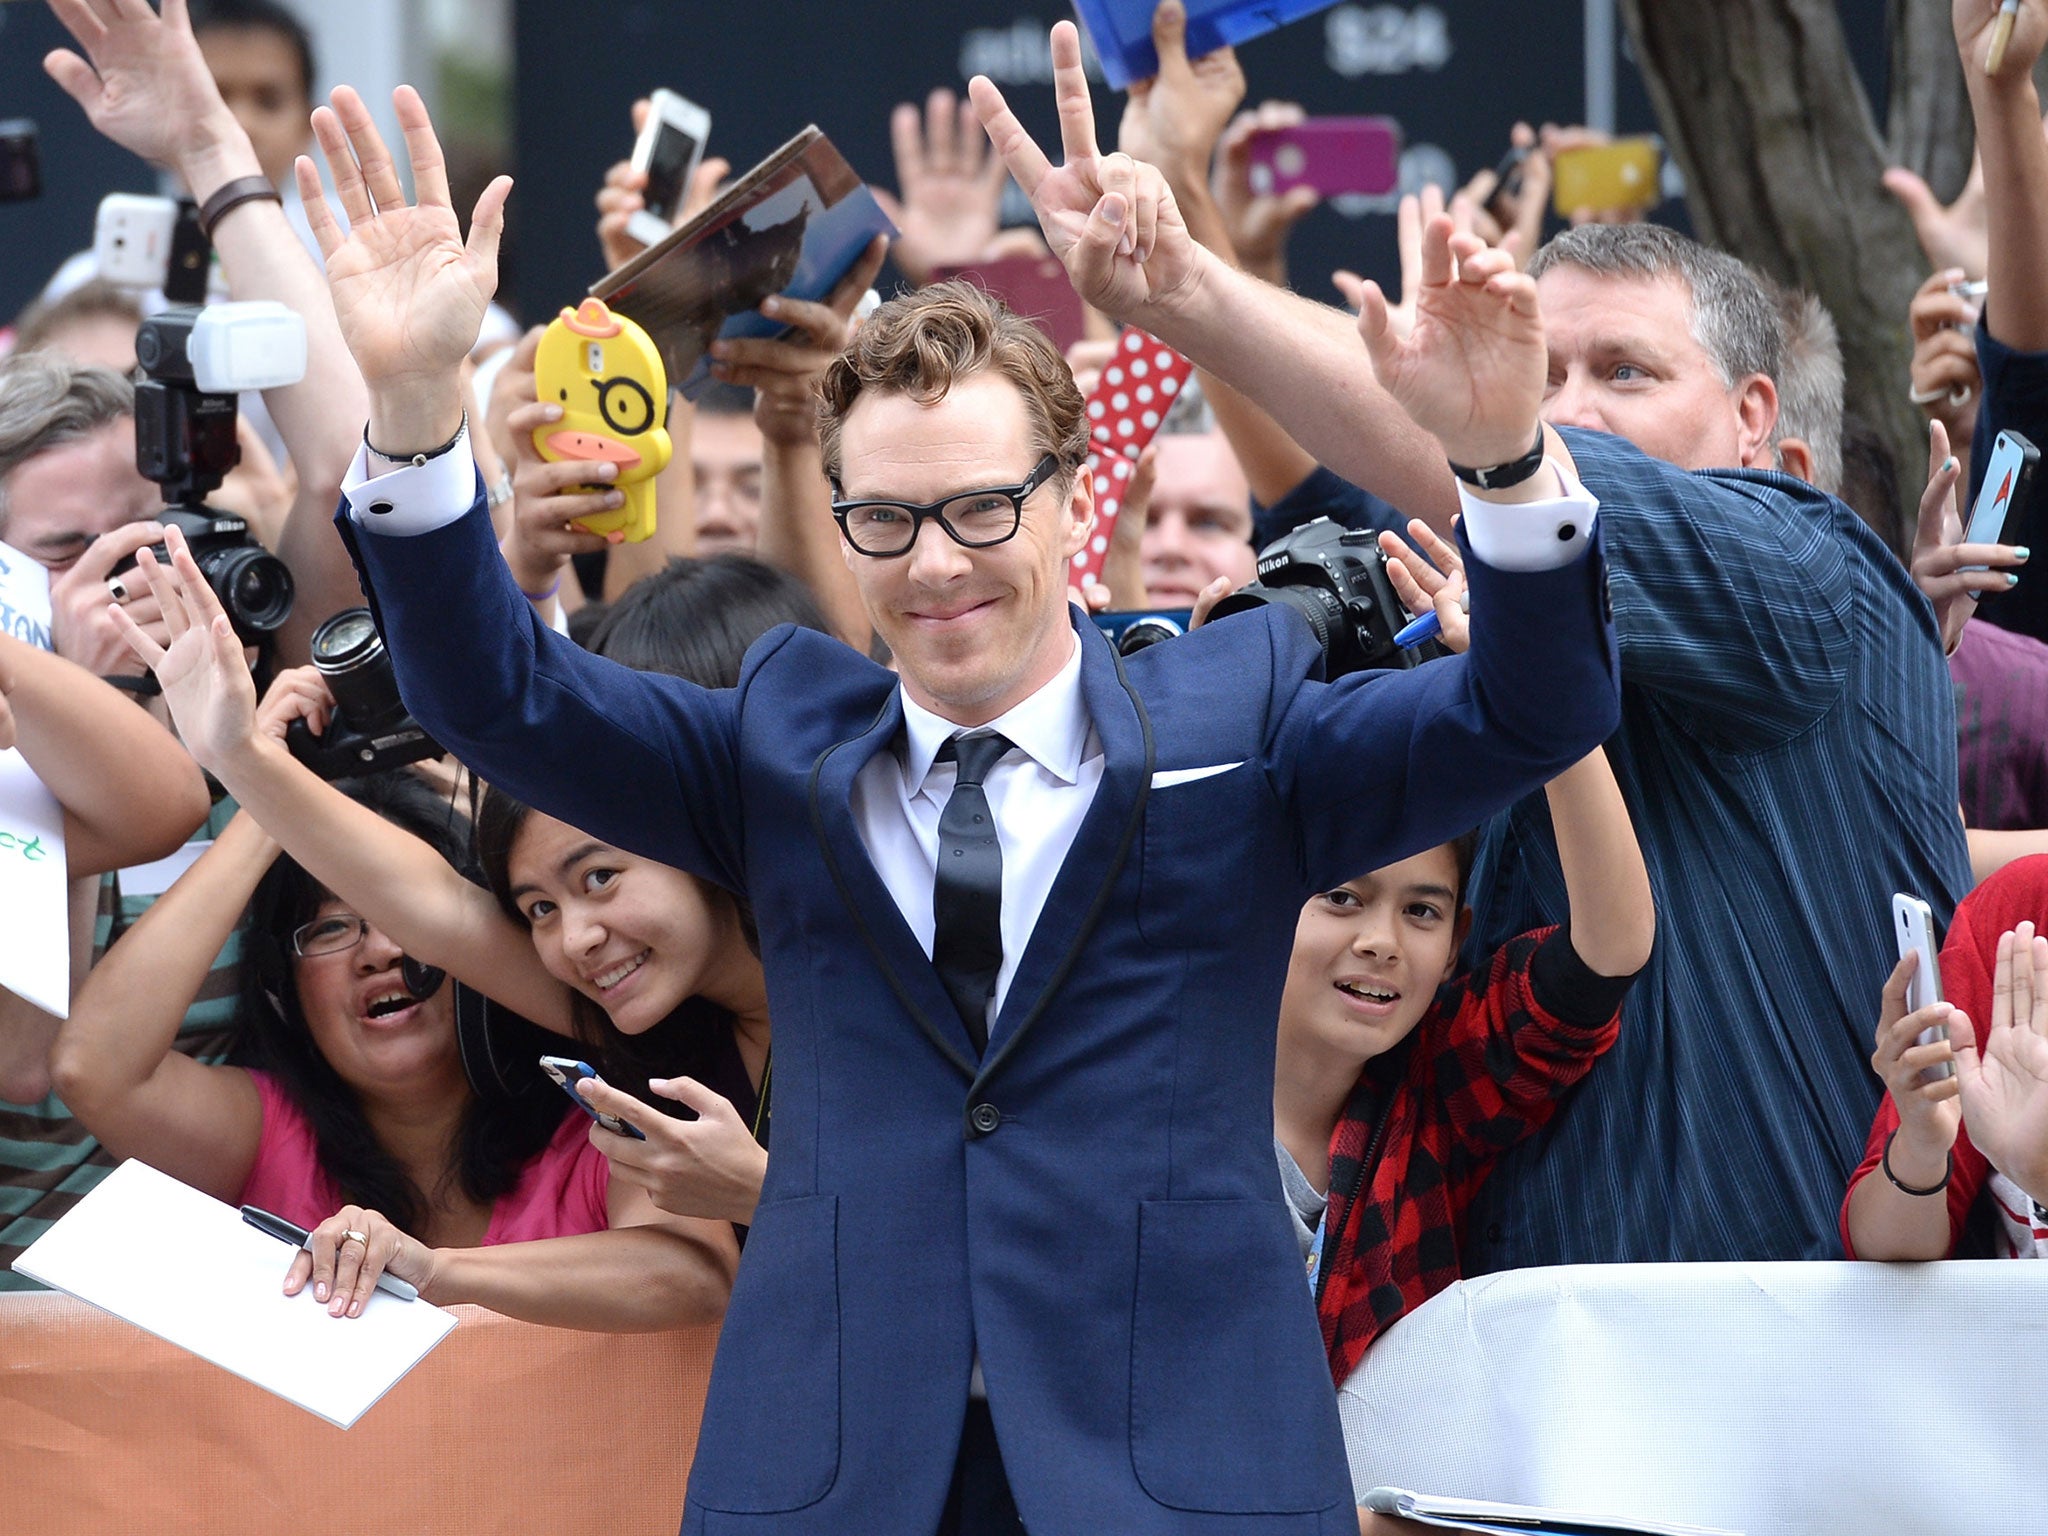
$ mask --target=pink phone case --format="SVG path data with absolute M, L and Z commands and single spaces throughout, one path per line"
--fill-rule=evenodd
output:
M 1280 195 L 1304 185 L 1324 196 L 1355 194 L 1382 196 L 1398 190 L 1403 139 L 1399 124 L 1386 117 L 1313 118 L 1293 127 L 1255 133 L 1250 145 L 1250 173 L 1253 192 L 1262 195 Z

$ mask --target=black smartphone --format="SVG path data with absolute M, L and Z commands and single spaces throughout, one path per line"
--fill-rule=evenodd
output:
M 1498 221 L 1504 224 L 1510 222 L 1510 216 L 1495 205 L 1501 198 L 1519 198 L 1522 185 L 1522 168 L 1530 152 L 1530 148 L 1517 146 L 1509 149 L 1495 169 L 1496 183 L 1485 204 L 1487 211 Z

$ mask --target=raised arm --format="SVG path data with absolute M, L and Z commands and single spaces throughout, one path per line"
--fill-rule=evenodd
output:
M 1648 962 L 1655 934 L 1654 899 L 1646 864 L 1616 777 L 1602 747 L 1552 779 L 1545 789 L 1566 885 L 1572 949 L 1588 969 L 1602 978 L 1632 977 Z M 1416 519 L 1408 531 L 1421 560 L 1391 532 L 1379 536 L 1396 590 L 1412 613 L 1437 612 L 1444 644 L 1454 652 L 1464 652 L 1470 640 L 1464 562 L 1456 549 Z
M 282 673 L 260 708 L 231 630 L 223 637 L 224 614 L 181 543 L 170 571 L 147 559 L 143 567 L 175 639 L 166 651 L 123 616 L 124 631 L 138 657 L 154 670 L 188 747 L 234 795 L 244 815 L 281 834 L 280 843 L 320 882 L 391 938 L 410 956 L 435 966 L 547 1028 L 573 1033 L 569 994 L 545 970 L 524 930 L 501 912 L 488 892 L 465 879 L 427 844 L 344 795 L 293 758 L 284 742 L 289 722 L 305 716 L 316 731 L 325 727 L 332 701 L 318 672 L 308 667 Z
M 1418 517 L 1444 527 L 1457 509 L 1454 487 L 1437 443 L 1401 410 L 1364 364 L 1351 318 L 1240 273 L 1193 241 L 1162 173 L 1123 154 L 1100 154 L 1077 30 L 1064 20 L 1052 28 L 1051 47 L 1065 160 L 1054 168 L 986 77 L 971 81 L 971 96 L 995 147 L 1036 210 L 1049 246 L 1067 267 L 1077 291 L 1096 308 L 1164 339 L 1265 411 L 1316 461 Z M 1507 452 L 1512 458 L 1528 447 L 1527 440 Z
M 354 548 L 408 705 L 434 736 L 488 782 L 592 835 L 735 889 L 745 882 L 732 808 L 738 803 L 735 696 L 629 670 L 590 655 L 539 622 L 500 557 L 462 428 L 461 362 L 474 342 L 496 283 L 496 247 L 510 180 L 499 177 L 479 198 L 465 242 L 451 204 L 441 151 L 418 93 L 402 86 L 393 97 L 408 144 L 419 202 L 408 204 L 389 153 L 358 96 L 344 88 L 314 114 L 314 128 L 353 228 L 342 236 L 308 160 L 297 165 L 310 225 L 326 256 L 338 320 L 371 394 L 368 440 L 346 482 L 340 524 Z M 603 781 L 589 775 L 593 760 L 607 764 Z
M 827 368 L 845 349 L 854 329 L 853 311 L 878 273 L 887 252 L 886 242 L 879 237 L 822 304 L 775 296 L 764 303 L 763 312 L 796 328 L 788 339 L 738 339 L 713 343 L 714 375 L 725 381 L 756 390 L 755 418 L 763 436 L 763 476 L 758 558 L 795 576 L 809 588 L 839 638 L 864 651 L 871 637 L 871 624 L 842 552 L 842 543 L 832 517 L 817 424 L 817 384 Z
M 69 662 L 7 636 L 0 636 L 0 683 L 13 717 L 14 744 L 64 808 L 67 858 L 72 875 L 91 875 L 168 856 L 204 821 L 210 801 L 197 764 L 167 731 L 123 694 Z
M 1953 22 L 1971 104 L 1981 162 L 1988 241 L 1987 300 L 1982 324 L 1997 341 L 2022 353 L 2048 350 L 2048 140 L 2043 137 L 2040 100 L 2031 73 L 2048 40 L 2048 0 L 2021 0 L 1998 75 L 1986 74 L 1988 52 L 2001 7 L 1998 0 L 1953 0 Z
M 364 388 L 337 327 L 328 285 L 275 199 L 257 198 L 237 204 L 217 220 L 211 236 L 235 300 L 276 299 L 303 317 L 307 334 L 307 368 L 300 382 L 264 392 L 265 401 L 292 457 L 299 488 L 276 549 L 297 581 L 295 609 L 278 641 L 286 660 L 304 659 L 312 629 L 328 615 L 359 600 L 347 554 L 326 523 L 333 495 L 353 455 L 364 408 Z M 54 0 L 52 5 L 88 58 L 61 49 L 48 55 L 44 67 L 105 136 L 176 174 L 200 205 L 230 182 L 263 176 L 254 148 L 217 90 L 193 37 L 186 0 L 165 0 L 160 18 L 145 5 L 89 6 L 78 0 Z
M 173 1049 L 179 1027 L 215 958 L 278 850 L 247 813 L 237 815 L 214 843 L 104 956 L 88 977 L 52 1047 L 51 1072 L 58 1094 L 80 1121 L 117 1157 L 140 1156 L 171 1175 L 225 1201 L 236 1198 L 254 1163 L 263 1116 L 255 1086 L 240 1068 L 202 1065 Z

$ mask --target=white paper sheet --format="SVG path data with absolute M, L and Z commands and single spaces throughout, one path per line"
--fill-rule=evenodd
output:
M 246 1224 L 237 1210 L 133 1159 L 121 1164 L 15 1261 L 14 1269 L 124 1319 L 346 1429 L 420 1361 L 455 1326 L 455 1316 L 422 1300 L 404 1302 L 377 1290 L 358 1318 L 331 1318 L 308 1287 L 292 1298 L 280 1289 L 294 1249 Z
M 19 755 L 11 750 L 0 754 L 0 985 L 59 1018 L 67 1016 L 70 982 L 67 871 L 61 808 Z M 0 542 L 0 631 L 38 649 L 54 651 L 48 571 L 13 547 Z
M 17 750 L 0 751 L 0 985 L 58 1018 L 68 1017 L 70 978 L 67 863 L 61 807 Z

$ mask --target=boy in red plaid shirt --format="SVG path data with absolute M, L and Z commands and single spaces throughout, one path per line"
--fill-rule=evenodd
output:
M 1569 925 L 1518 935 L 1464 976 L 1455 969 L 1471 913 L 1461 904 L 1474 838 L 1441 845 L 1311 898 L 1301 916 L 1281 1010 L 1276 1069 L 1276 1153 L 1307 1258 L 1333 1379 L 1347 1380 L 1378 1332 L 1459 1278 L 1464 1211 L 1497 1157 L 1550 1120 L 1561 1098 L 1616 1040 L 1621 999 L 1649 956 L 1655 925 L 1649 878 L 1617 784 L 1603 752 L 1594 752 L 1546 788 L 1570 899 Z M 1445 643 L 1461 651 L 1468 637 L 1458 553 L 1417 521 L 1410 533 L 1439 569 L 1429 570 L 1388 533 L 1389 573 L 1410 608 L 1438 611 Z

